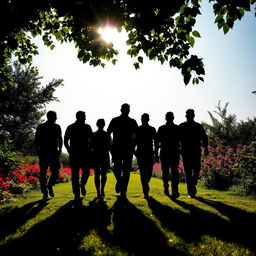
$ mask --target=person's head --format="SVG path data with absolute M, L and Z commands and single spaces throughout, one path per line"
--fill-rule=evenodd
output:
M 105 125 L 105 120 L 101 118 L 102 119 L 98 119 L 96 123 L 96 124 L 98 128 L 103 130 L 103 129 Z
M 55 111 L 50 110 L 49 112 L 48 110 L 46 117 L 47 115 L 47 118 L 48 122 L 55 123 L 57 119 L 57 115 Z
M 147 125 L 150 119 L 149 116 L 149 114 L 145 113 L 143 115 L 142 113 L 141 119 L 142 125 Z
M 76 114 L 76 118 L 77 122 L 82 123 L 84 123 L 86 119 L 86 116 L 84 111 L 78 111 Z
M 186 117 L 187 121 L 193 121 L 195 116 L 194 110 L 192 109 L 188 109 L 186 112 Z
M 168 123 L 172 123 L 174 119 L 174 115 L 173 112 L 170 111 L 166 113 L 165 118 L 166 122 Z
M 130 105 L 126 103 L 125 103 L 121 105 L 121 112 L 123 116 L 128 116 L 130 111 Z

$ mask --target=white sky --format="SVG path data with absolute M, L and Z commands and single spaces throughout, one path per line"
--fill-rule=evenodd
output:
M 52 51 L 44 46 L 40 38 L 35 39 L 39 47 L 40 54 L 34 58 L 34 65 L 38 67 L 40 76 L 43 76 L 42 85 L 44 85 L 53 79 L 64 79 L 64 86 L 59 87 L 54 94 L 61 101 L 49 104 L 46 110 L 56 110 L 58 117 L 57 123 L 61 124 L 63 135 L 67 126 L 75 121 L 75 113 L 79 110 L 85 111 L 87 118 L 86 122 L 91 125 L 92 129 L 96 130 L 96 122 L 98 118 L 104 118 L 106 122 L 106 129 L 112 117 L 120 115 L 120 107 L 122 103 L 129 103 L 131 107 L 130 115 L 140 124 L 140 116 L 145 112 L 149 113 L 151 125 L 157 128 L 165 122 L 164 118 L 167 111 L 173 111 L 175 116 L 175 123 L 179 124 L 184 121 L 186 108 L 195 108 L 196 120 L 210 122 L 208 111 L 213 111 L 220 99 L 224 107 L 224 103 L 229 102 L 228 112 L 237 114 L 238 121 L 254 117 L 256 106 L 256 95 L 251 94 L 256 88 L 256 72 L 255 68 L 256 56 L 256 19 L 253 13 L 246 14 L 243 20 L 236 23 L 234 29 L 224 36 L 222 31 L 218 30 L 214 20 L 213 13 L 208 4 L 203 7 L 202 14 L 199 18 L 195 29 L 200 32 L 202 38 L 196 39 L 193 52 L 204 59 L 206 74 L 204 78 L 205 82 L 198 85 L 185 85 L 179 70 L 169 68 L 168 63 L 161 65 L 160 63 L 144 59 L 144 63 L 138 71 L 133 66 L 134 60 L 126 54 L 125 35 L 119 35 L 118 39 L 114 39 L 114 44 L 119 51 L 118 62 L 115 66 L 108 62 L 106 68 L 92 67 L 88 64 L 84 64 L 77 59 L 77 50 L 70 44 L 59 45 Z

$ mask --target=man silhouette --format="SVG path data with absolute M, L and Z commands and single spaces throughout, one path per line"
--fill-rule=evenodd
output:
M 208 138 L 202 125 L 194 121 L 195 114 L 193 109 L 188 109 L 186 112 L 186 117 L 187 121 L 179 125 L 180 132 L 181 136 L 181 146 L 183 162 L 185 173 L 187 185 L 187 190 L 190 198 L 196 197 L 195 196 L 197 192 L 196 186 L 198 181 L 201 164 L 201 145 L 203 145 L 205 155 L 209 154 L 208 149 Z
M 48 191 L 50 196 L 54 197 L 53 187 L 55 184 L 59 174 L 60 164 L 59 158 L 62 148 L 63 143 L 61 127 L 55 123 L 57 119 L 57 114 L 53 111 L 47 111 L 47 121 L 37 127 L 35 135 L 35 148 L 39 158 L 40 176 L 40 185 L 44 200 L 48 199 Z M 51 174 L 47 185 L 47 170 L 49 166 L 50 167 Z
M 117 193 L 121 193 L 121 198 L 126 198 L 127 187 L 128 185 L 130 174 L 133 156 L 134 151 L 135 135 L 136 130 L 138 126 L 136 121 L 129 117 L 130 108 L 129 104 L 125 103 L 121 106 L 121 115 L 112 119 L 109 125 L 107 130 L 109 134 L 113 134 L 113 142 L 111 148 L 112 160 L 114 164 L 114 174 L 117 181 L 115 189 Z
M 91 144 L 92 153 L 93 159 L 93 164 L 92 166 L 95 172 L 94 175 L 94 181 L 97 192 L 97 196 L 99 199 L 104 198 L 105 194 L 104 190 L 107 179 L 107 171 L 110 167 L 110 161 L 109 154 L 111 142 L 111 138 L 108 132 L 104 131 L 105 124 L 105 120 L 103 119 L 98 119 L 96 124 L 98 128 L 98 130 L 97 131 L 93 133 Z
M 91 126 L 85 123 L 86 117 L 85 112 L 79 110 L 76 114 L 76 121 L 72 124 L 67 127 L 64 137 L 64 144 L 69 154 L 72 176 L 72 187 L 75 201 L 80 198 L 80 190 L 81 188 L 81 193 L 84 197 L 86 195 L 86 191 L 85 186 L 89 177 L 90 171 L 90 150 L 89 146 L 92 135 L 92 131 Z M 79 180 L 79 173 L 80 169 L 82 170 L 81 186 Z
M 149 125 L 149 115 L 145 112 L 141 117 L 141 121 L 142 125 L 138 127 L 136 134 L 135 140 L 136 148 L 135 154 L 137 158 L 138 166 L 140 171 L 140 175 L 143 192 L 145 198 L 148 198 L 148 194 L 150 189 L 149 184 L 150 180 L 152 176 L 153 166 L 155 159 L 156 137 L 156 129 L 153 127 Z
M 174 121 L 174 116 L 173 112 L 167 112 L 165 116 L 166 124 L 159 127 L 157 134 L 157 139 L 158 143 L 157 152 L 160 147 L 160 157 L 162 172 L 162 176 L 164 189 L 164 193 L 169 196 L 169 177 L 170 173 L 169 170 L 171 167 L 171 174 L 172 196 L 174 198 L 178 198 L 180 194 L 178 193 L 179 175 L 178 168 L 180 156 L 180 142 L 178 125 L 174 124 L 173 119 Z

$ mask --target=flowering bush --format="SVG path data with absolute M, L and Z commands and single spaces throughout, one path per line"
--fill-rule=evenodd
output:
M 228 189 L 234 185 L 241 188 L 242 184 L 240 183 L 242 182 L 241 177 L 245 175 L 243 175 L 243 169 L 241 165 L 241 161 L 243 161 L 245 167 L 250 158 L 248 158 L 252 153 L 253 143 L 250 145 L 239 145 L 235 148 L 228 146 L 224 146 L 222 142 L 217 138 L 216 141 L 217 147 L 209 147 L 209 155 L 202 159 L 201 173 L 200 177 L 204 185 L 208 188 L 223 190 Z M 248 168 L 244 168 L 252 174 L 255 181 L 256 175 L 251 173 L 249 166 Z M 255 156 L 255 150 L 254 152 L 254 158 Z
M 4 175 L 0 176 L 0 202 L 4 202 L 9 201 L 12 197 L 12 195 L 19 194 L 28 191 L 32 189 L 38 189 L 40 186 L 39 179 L 40 175 L 40 171 L 38 163 L 33 165 L 21 165 L 17 168 L 16 168 L 12 171 L 10 171 L 8 175 Z M 71 172 L 70 168 L 63 168 L 60 170 L 59 177 L 57 183 L 62 182 L 66 182 L 70 181 L 71 177 Z M 49 174 L 50 170 L 48 169 L 47 173 Z
M 235 176 L 233 169 L 233 167 L 237 157 L 235 151 L 232 147 L 225 147 L 221 141 L 218 141 L 218 147 L 213 147 L 209 146 L 209 155 L 202 159 L 201 174 L 201 179 L 206 187 L 214 189 L 225 190 L 229 188 L 233 184 L 233 180 Z

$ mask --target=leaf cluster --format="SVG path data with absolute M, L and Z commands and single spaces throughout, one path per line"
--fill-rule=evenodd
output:
M 27 0 L 19 1 L 1 0 L 0 5 L 0 76 L 1 88 L 12 85 L 13 81 L 6 70 L 12 56 L 16 56 L 22 64 L 31 63 L 34 55 L 38 54 L 37 46 L 30 40 L 36 36 L 41 35 L 45 45 L 54 50 L 54 38 L 61 42 L 73 42 L 77 50 L 79 60 L 90 65 L 104 67 L 107 61 L 111 61 L 115 65 L 118 52 L 111 43 L 103 41 L 98 31 L 99 28 L 108 25 L 116 27 L 120 30 L 125 29 L 128 34 L 127 44 L 129 48 L 127 54 L 135 58 L 134 67 L 138 69 L 143 62 L 142 52 L 151 60 L 156 60 L 162 63 L 167 62 L 172 67 L 180 69 L 186 85 L 192 80 L 193 84 L 198 84 L 200 80 L 203 81 L 204 67 L 202 59 L 189 53 L 195 43 L 195 39 L 200 37 L 200 33 L 193 29 L 197 17 L 200 13 L 200 0 L 140 0 L 71 0 L 67 1 L 55 0 L 39 0 L 32 2 Z M 254 4 L 255 7 L 255 0 L 208 0 L 213 3 L 213 10 L 216 17 L 215 21 L 219 28 L 223 28 L 225 34 L 233 26 L 235 21 L 242 18 L 245 11 L 249 11 Z

